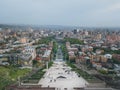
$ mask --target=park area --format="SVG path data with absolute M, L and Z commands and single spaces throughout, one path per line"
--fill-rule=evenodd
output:
M 4 90 L 6 86 L 10 85 L 11 84 L 16 83 L 18 79 L 18 77 L 22 77 L 27 75 L 31 70 L 29 69 L 20 69 L 15 67 L 9 66 L 7 66 L 3 67 L 5 66 L 0 66 L 0 90 Z

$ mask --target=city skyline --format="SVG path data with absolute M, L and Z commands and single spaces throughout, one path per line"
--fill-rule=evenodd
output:
M 120 1 L 118 0 L 102 0 L 98 1 L 94 0 L 58 0 L 60 1 L 52 0 L 6 0 L 0 0 L 0 24 L 24 24 L 43 25 L 60 25 L 67 26 L 78 26 L 97 27 L 119 27 L 120 25 L 120 17 L 119 19 L 120 13 L 119 14 L 120 9 Z
M 0 29 L 0 90 L 29 90 L 57 90 L 82 90 L 80 89 L 86 90 L 90 89 L 91 90 L 114 90 L 112 89 L 119 90 L 120 88 L 120 28 L 117 32 L 115 29 L 89 28 L 73 28 L 72 30 L 64 29 L 45 29 L 41 29 L 41 27 L 33 28 L 31 27 L 11 25 L 11 26 L 7 25 L 3 25 Z

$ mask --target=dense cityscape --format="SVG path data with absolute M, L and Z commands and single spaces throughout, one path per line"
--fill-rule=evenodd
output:
M 120 90 L 120 0 L 0 0 L 0 90 Z
M 54 29 L 49 27 L 45 28 L 36 27 L 30 26 L 6 25 L 1 25 L 0 28 L 0 90 L 56 90 L 115 90 L 120 89 L 120 29 L 110 28 L 74 28 L 54 28 Z

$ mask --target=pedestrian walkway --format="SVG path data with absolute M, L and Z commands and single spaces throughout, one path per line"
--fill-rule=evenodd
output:
M 66 65 L 65 62 L 61 61 L 55 61 L 53 65 L 50 69 L 49 68 L 44 76 L 44 78 L 42 78 L 39 82 L 40 85 L 42 85 L 42 87 L 54 87 L 58 90 L 65 90 L 66 87 L 66 90 L 74 90 L 73 88 L 77 87 L 75 88 L 80 87 L 78 88 L 82 87 L 82 88 L 87 86 L 88 84 L 89 83 L 82 78 L 83 77 L 78 77 L 78 75 L 73 71 L 71 71 L 71 68 Z
M 56 54 L 56 60 L 54 62 L 53 66 L 47 70 L 46 74 L 44 76 L 39 82 L 38 84 L 42 86 L 43 87 L 55 87 L 56 89 L 57 90 L 74 90 L 74 88 L 82 88 L 87 87 L 88 83 L 88 82 L 81 77 L 78 77 L 77 73 L 76 73 L 73 71 L 72 71 L 70 67 L 66 65 L 66 64 L 63 60 L 63 54 L 60 48 L 58 48 L 58 50 Z

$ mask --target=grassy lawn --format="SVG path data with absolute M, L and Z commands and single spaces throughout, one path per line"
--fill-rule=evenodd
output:
M 5 88 L 6 86 L 15 82 L 16 82 L 18 77 L 22 77 L 29 73 L 31 70 L 29 69 L 21 69 L 14 67 L 8 66 L 6 67 L 0 66 L 0 90 L 4 90 L 4 86 Z
M 11 81 L 11 80 L 4 77 L 1 77 L 0 75 L 0 90 L 4 90 L 6 86 L 14 82 Z

